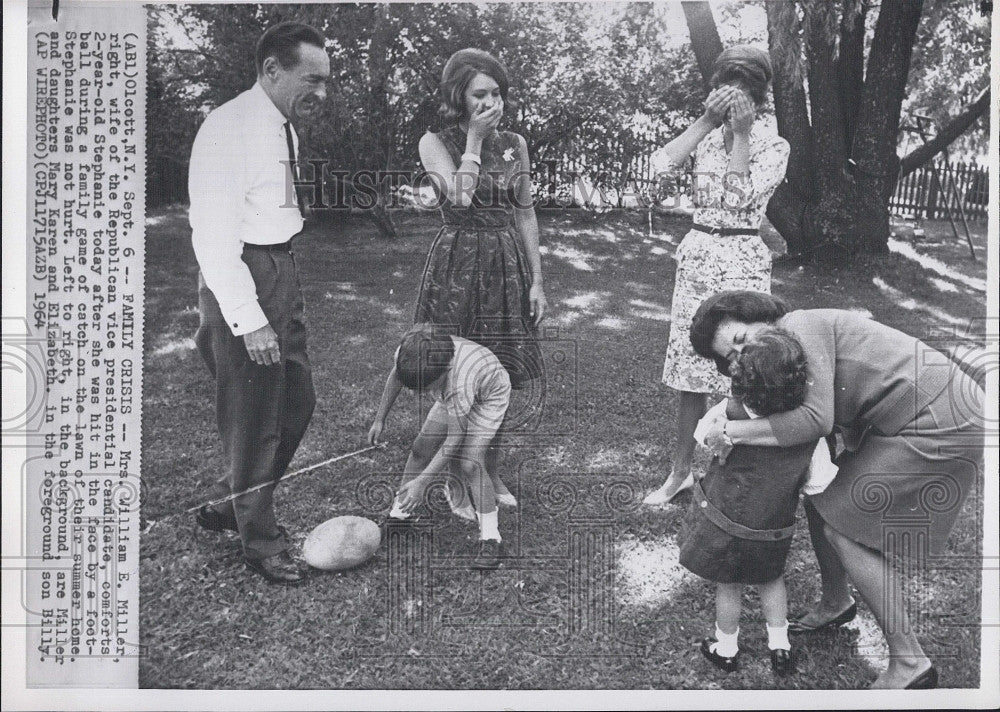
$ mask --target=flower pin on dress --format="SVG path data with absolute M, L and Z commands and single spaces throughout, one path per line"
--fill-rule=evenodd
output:
M 505 167 L 501 175 L 497 176 L 497 186 L 502 190 L 507 188 L 508 184 L 508 175 L 511 163 L 514 159 L 514 147 L 508 147 L 503 151 L 501 158 L 505 163 Z

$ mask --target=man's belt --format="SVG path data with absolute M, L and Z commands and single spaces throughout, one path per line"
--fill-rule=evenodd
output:
M 740 235 L 759 235 L 759 229 L 749 228 L 739 228 L 715 227 L 703 225 L 704 224 L 694 223 L 692 228 L 707 234 L 723 236 Z
M 708 500 L 700 482 L 695 482 L 693 488 L 694 499 L 697 506 L 708 519 L 725 532 L 737 538 L 756 541 L 775 541 L 792 537 L 794 532 L 794 524 L 780 529 L 767 529 L 763 530 L 753 529 L 737 523 L 731 520 Z
M 281 243 L 267 244 L 244 243 L 243 248 L 257 251 L 280 252 L 291 252 L 292 248 L 292 241 L 289 240 Z

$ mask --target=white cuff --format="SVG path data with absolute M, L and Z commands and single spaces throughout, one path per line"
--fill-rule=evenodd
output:
M 460 163 L 468 160 L 469 161 L 481 166 L 482 164 L 480 155 L 468 152 L 466 152 L 461 156 Z
M 234 308 L 224 310 L 223 314 L 230 329 L 235 336 L 241 336 L 255 331 L 270 323 L 256 300 L 256 299 Z
M 705 438 L 709 426 L 720 414 L 724 414 L 728 405 L 728 399 L 724 399 L 708 410 L 698 423 L 694 432 L 694 438 L 699 445 L 705 447 Z
M 838 466 L 831 461 L 828 445 L 824 439 L 820 439 L 812 455 L 809 472 L 802 488 L 803 494 L 811 496 L 823 492 L 833 480 L 839 471 Z

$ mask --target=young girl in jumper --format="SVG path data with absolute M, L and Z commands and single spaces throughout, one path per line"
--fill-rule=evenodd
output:
M 805 483 L 816 442 L 785 448 L 741 445 L 733 448 L 724 463 L 716 457 L 703 480 L 695 485 L 693 501 L 681 535 L 680 561 L 689 571 L 716 583 L 716 636 L 702 641 L 701 652 L 713 664 L 730 673 L 738 668 L 739 650 L 738 639 L 743 587 L 748 584 L 757 586 L 767 627 L 772 667 L 776 674 L 785 675 L 794 669 L 787 629 L 787 601 L 783 573 L 792 535 L 800 487 Z M 803 401 L 806 384 L 806 360 L 801 346 L 792 335 L 776 327 L 757 334 L 731 365 L 732 396 L 724 406 L 729 420 L 766 416 L 798 407 Z

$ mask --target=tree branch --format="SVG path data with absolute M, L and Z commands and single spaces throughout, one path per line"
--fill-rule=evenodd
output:
M 908 175 L 928 162 L 971 127 L 980 117 L 988 111 L 991 99 L 991 93 L 988 87 L 978 96 L 976 100 L 951 119 L 947 124 L 938 131 L 934 138 L 909 153 L 901 160 L 899 178 Z

